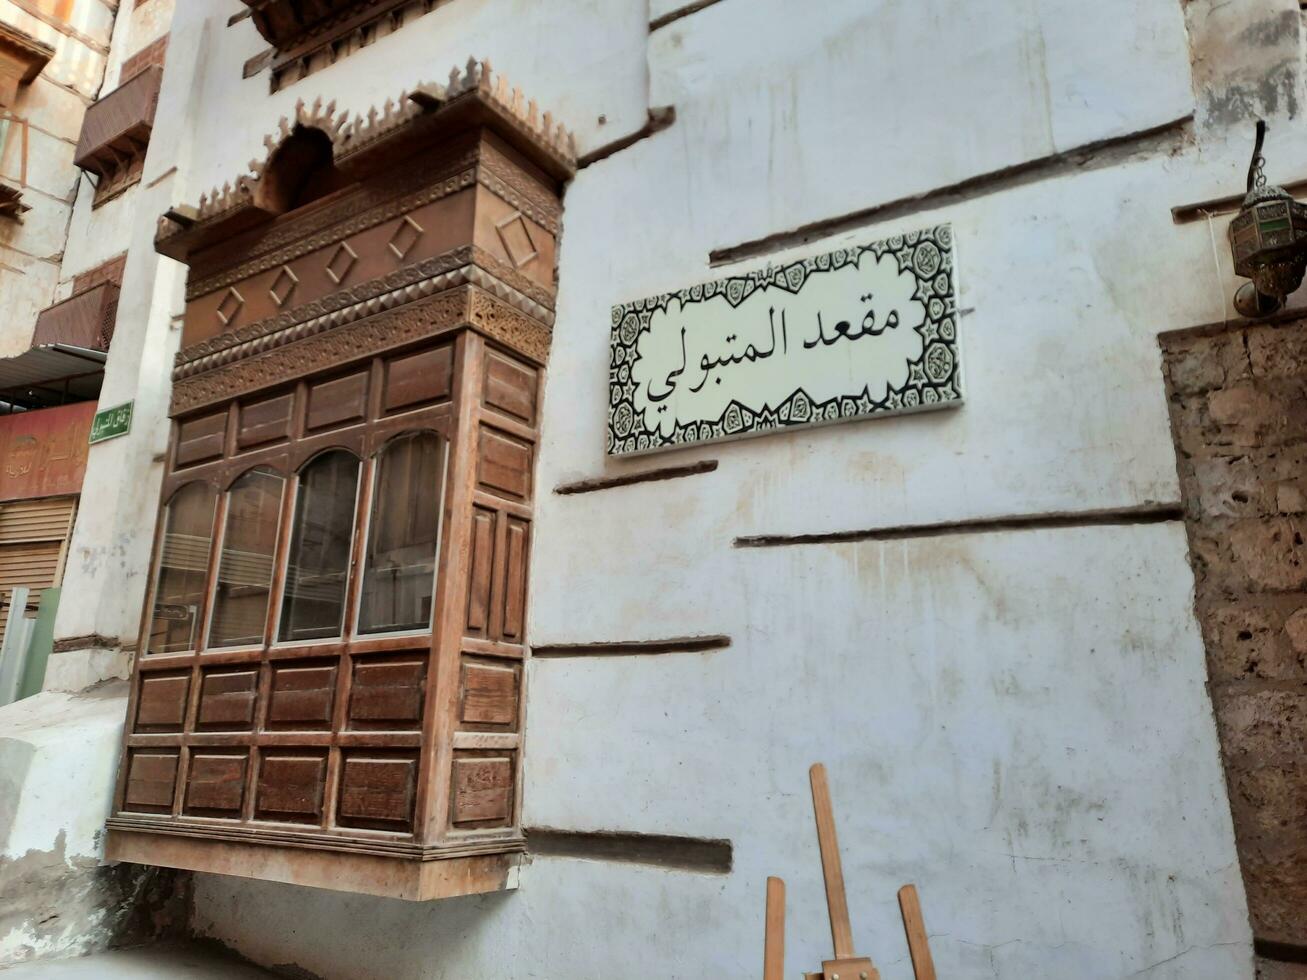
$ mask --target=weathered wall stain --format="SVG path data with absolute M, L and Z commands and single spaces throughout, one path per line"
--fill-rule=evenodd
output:
M 190 899 L 190 875 L 170 870 L 129 864 L 103 865 L 91 858 L 66 856 L 65 833 L 60 833 L 51 851 L 30 851 L 18 858 L 0 858 L 0 961 L 17 962 L 49 955 L 84 955 L 108 949 L 181 937 L 187 933 Z

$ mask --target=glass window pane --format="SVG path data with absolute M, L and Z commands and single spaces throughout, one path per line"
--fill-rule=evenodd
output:
M 339 636 L 342 628 L 352 540 L 359 469 L 359 460 L 348 452 L 336 451 L 317 457 L 300 474 L 287 570 L 279 637 L 283 640 L 299 640 Z
M 440 438 L 430 433 L 405 435 L 389 443 L 378 457 L 361 596 L 358 632 L 363 633 L 428 629 L 431 623 L 436 553 L 443 494 L 443 449 Z
M 209 645 L 213 647 L 262 644 L 267 616 L 284 479 L 274 471 L 258 468 L 244 474 L 232 486 L 228 494 L 228 505 L 220 559 Z
M 196 648 L 199 609 L 203 599 L 211 549 L 214 515 L 218 491 L 206 484 L 192 482 L 177 492 L 166 507 L 147 651 L 151 653 L 169 653 L 190 651 Z

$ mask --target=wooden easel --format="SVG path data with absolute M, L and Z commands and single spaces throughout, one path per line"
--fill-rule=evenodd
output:
M 822 971 L 805 973 L 806 980 L 881 980 L 870 958 L 857 956 L 854 951 L 841 861 L 825 766 L 818 762 L 811 767 L 810 775 L 819 846 L 834 948 L 834 959 L 823 961 Z M 770 876 L 767 881 L 765 943 L 763 980 L 782 980 L 784 969 L 785 886 L 783 880 Z M 908 884 L 897 894 L 916 980 L 937 980 L 915 884 Z

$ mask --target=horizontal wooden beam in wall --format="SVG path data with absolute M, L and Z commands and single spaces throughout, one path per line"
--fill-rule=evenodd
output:
M 731 637 L 724 635 L 702 635 L 658 640 L 602 642 L 575 644 L 551 644 L 532 647 L 532 656 L 536 659 L 547 659 L 632 656 L 706 652 L 726 648 L 731 645 Z
M 1246 195 L 1245 191 L 1199 202 L 1172 207 L 1173 223 L 1182 224 L 1231 213 L 1239 210 Z M 1282 185 L 1291 196 L 1298 197 L 1307 190 L 1307 179 L 1301 179 Z
M 719 465 L 717 460 L 706 460 L 695 463 L 627 473 L 610 477 L 601 477 L 562 484 L 556 487 L 554 493 L 562 495 L 585 493 L 642 483 L 669 480 L 715 471 Z
M 725 875 L 731 871 L 733 862 L 733 846 L 730 840 L 605 831 L 595 832 L 568 831 L 550 828 L 529 828 L 525 831 L 528 853 L 541 856 L 639 864 L 673 870 Z
M 601 146 L 579 157 L 577 161 L 577 169 L 581 170 L 610 157 L 670 127 L 676 121 L 676 110 L 674 106 L 664 106 L 649 108 L 646 123 L 640 129 Z
M 651 33 L 679 20 L 717 4 L 722 0 L 693 0 L 695 1 L 651 20 L 649 27 Z
M 865 541 L 888 541 L 956 535 L 1085 527 L 1151 524 L 1183 520 L 1183 506 L 1178 502 L 1073 512 L 1055 512 L 1031 515 L 1014 515 L 925 524 L 891 526 L 858 530 L 796 535 L 762 535 L 737 537 L 733 543 L 740 548 L 755 548 Z
M 969 201 L 1024 186 L 1090 170 L 1114 166 L 1135 159 L 1142 154 L 1163 154 L 1172 152 L 1186 144 L 1191 135 L 1193 117 L 1191 113 L 1146 130 L 1093 142 L 1076 148 L 974 176 L 953 184 L 828 218 L 710 252 L 709 265 L 719 266 L 762 256 L 778 251 L 807 245 L 814 241 L 863 228 L 870 224 L 902 219 L 920 212 L 958 206 Z

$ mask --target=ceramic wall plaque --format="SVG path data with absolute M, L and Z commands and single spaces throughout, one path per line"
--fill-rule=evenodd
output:
M 951 226 L 945 225 L 739 275 L 613 307 L 607 452 L 622 455 L 751 436 L 788 428 L 958 406 L 962 399 L 957 327 L 956 281 Z

